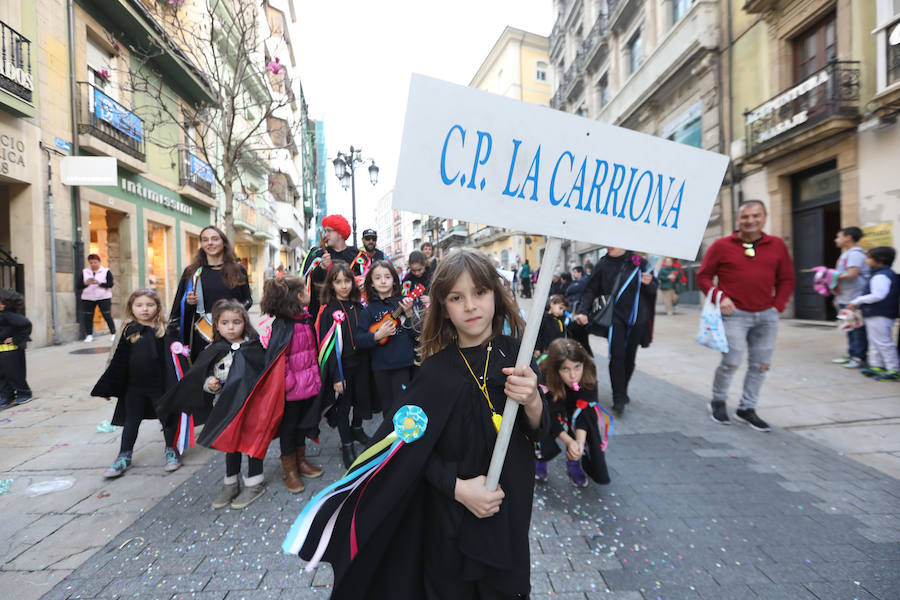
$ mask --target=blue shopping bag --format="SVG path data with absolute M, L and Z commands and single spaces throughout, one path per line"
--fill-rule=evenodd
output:
M 713 288 L 707 294 L 705 303 L 701 315 L 698 333 L 696 339 L 698 344 L 726 353 L 729 351 L 729 347 L 723 321 L 720 304 L 723 293 L 719 291 L 714 302 L 712 298 Z

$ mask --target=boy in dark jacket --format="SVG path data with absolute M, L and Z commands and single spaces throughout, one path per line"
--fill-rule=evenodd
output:
M 568 307 L 568 302 L 565 296 L 557 293 L 549 298 L 549 304 L 547 312 L 543 315 L 536 342 L 534 353 L 535 359 L 544 354 L 555 339 L 567 337 L 567 322 L 566 311 Z
M 0 407 L 23 404 L 32 400 L 32 392 L 26 381 L 26 366 L 25 347 L 30 338 L 32 327 L 31 323 L 24 315 L 24 300 L 22 295 L 10 289 L 0 289 Z

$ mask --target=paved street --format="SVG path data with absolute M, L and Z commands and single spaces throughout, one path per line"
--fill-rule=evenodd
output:
M 627 415 L 617 420 L 608 455 L 613 484 L 576 490 L 567 481 L 563 463 L 551 464 L 551 481 L 537 487 L 532 524 L 533 596 L 569 599 L 739 598 L 895 599 L 900 567 L 900 485 L 898 471 L 900 405 L 895 384 L 876 384 L 826 361 L 841 351 L 843 340 L 836 331 L 783 321 L 773 368 L 759 412 L 778 427 L 766 435 L 736 424 L 726 428 L 712 423 L 706 415 L 708 389 L 717 354 L 692 343 L 697 313 L 657 319 L 657 344 L 640 352 Z M 186 467 L 173 475 L 163 475 L 159 432 L 148 421 L 142 429 L 135 469 L 118 481 L 104 482 L 99 473 L 114 456 L 119 433 L 96 433 L 95 426 L 112 412 L 103 400 L 87 398 L 87 390 L 103 365 L 104 355 L 69 355 L 84 344 L 31 351 L 29 367 L 39 399 L 29 405 L 0 412 L 2 478 L 13 480 L 0 505 L 5 517 L 0 532 L 11 543 L 0 559 L 0 598 L 23 598 L 262 599 L 327 597 L 331 578 L 327 566 L 305 575 L 298 559 L 279 554 L 280 541 L 305 500 L 341 471 L 335 433 L 325 432 L 320 458 L 327 474 L 298 497 L 285 492 L 274 447 L 266 463 L 270 492 L 245 511 L 213 511 L 208 504 L 221 485 L 222 456 L 206 451 L 189 453 Z M 71 488 L 38 496 L 28 494 L 32 484 L 63 478 L 75 479 Z M 602 354 L 604 340 L 593 340 Z

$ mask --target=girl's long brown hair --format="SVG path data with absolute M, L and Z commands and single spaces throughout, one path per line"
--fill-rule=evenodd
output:
M 393 280 L 393 287 L 390 296 L 399 296 L 401 292 L 400 281 L 398 273 L 395 267 L 390 263 L 386 261 L 377 261 L 371 265 L 366 275 L 364 282 L 364 286 L 368 302 L 372 302 L 373 300 L 380 299 L 380 295 L 375 290 L 372 281 L 372 276 L 376 268 L 385 268 L 391 273 Z
M 126 316 L 126 320 L 132 323 L 139 323 L 134 314 L 132 308 L 133 302 L 139 297 L 144 296 L 149 298 L 155 302 L 157 309 L 156 315 L 154 316 L 152 326 L 155 330 L 155 337 L 162 338 L 166 334 L 167 321 L 164 315 L 160 298 L 158 294 L 155 290 L 147 289 L 139 289 L 132 292 L 128 298 L 125 311 Z M 137 342 L 140 337 L 140 332 L 137 332 L 127 337 L 129 342 L 133 343 Z
M 264 286 L 263 296 L 260 305 L 261 312 L 277 318 L 288 319 L 300 315 L 308 306 L 309 298 L 304 280 L 298 277 L 285 277 L 267 280 Z M 305 302 L 301 299 L 300 294 L 305 298 Z
M 227 287 L 233 289 L 246 283 L 246 279 L 236 258 L 232 245 L 226 234 L 212 224 L 203 228 L 200 233 L 201 238 L 204 231 L 211 230 L 216 232 L 221 238 L 223 242 L 223 256 L 222 277 Z M 200 244 L 197 250 L 192 261 L 183 272 L 182 279 L 192 277 L 198 268 L 208 266 L 205 252 Z
M 579 384 L 581 388 L 592 390 L 596 388 L 597 380 L 595 363 L 581 344 L 573 340 L 559 337 L 550 344 L 545 358 L 539 365 L 554 402 L 566 397 L 566 387 L 559 374 L 559 369 L 565 360 L 583 364 L 583 373 Z
M 446 300 L 457 280 L 464 272 L 468 272 L 475 286 L 493 292 L 494 302 L 494 315 L 492 321 L 492 339 L 503 333 L 504 324 L 509 324 L 511 337 L 520 337 L 525 329 L 514 298 L 504 286 L 502 278 L 488 258 L 479 251 L 466 248 L 461 248 L 444 257 L 439 263 L 433 277 L 429 294 L 431 303 L 427 310 L 418 350 L 421 361 L 437 353 L 456 339 L 457 333 L 446 310 Z
M 213 330 L 213 341 L 214 343 L 224 339 L 218 330 L 217 326 L 220 316 L 225 312 L 236 312 L 240 314 L 244 321 L 244 325 L 243 336 L 253 340 L 258 339 L 259 335 L 253 326 L 250 319 L 249 313 L 242 303 L 234 300 L 222 299 L 214 304 L 212 308 Z
M 333 285 L 338 275 L 342 274 L 351 281 L 351 287 L 348 300 L 357 303 L 361 301 L 361 294 L 353 274 L 348 264 L 343 261 L 334 261 L 328 273 L 320 294 L 320 302 L 322 306 L 326 305 L 333 299 L 337 297 Z

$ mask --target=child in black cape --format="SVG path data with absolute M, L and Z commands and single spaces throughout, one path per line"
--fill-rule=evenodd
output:
M 365 349 L 371 349 L 371 367 L 375 390 L 385 421 L 389 421 L 398 404 L 401 391 L 410 383 L 414 373 L 416 359 L 415 348 L 414 298 L 402 296 L 399 276 L 393 265 L 385 261 L 375 261 L 366 275 L 364 285 L 368 304 L 361 314 L 356 336 L 359 346 Z M 374 332 L 369 331 L 372 324 L 376 324 L 398 308 L 402 308 L 399 326 L 389 318 Z M 382 344 L 378 343 L 386 337 L 388 342 Z
M 362 364 L 357 342 L 357 332 L 361 312 L 365 310 L 360 301 L 361 294 L 349 265 L 341 261 L 334 261 L 328 274 L 321 295 L 321 306 L 316 322 L 319 339 L 319 360 L 321 372 L 323 393 L 334 398 L 334 406 L 328 414 L 329 422 L 338 428 L 342 449 L 342 457 L 345 467 L 348 468 L 357 457 L 353 441 L 359 441 L 364 447 L 371 441 L 362 428 L 363 414 L 368 404 L 368 398 L 362 396 L 357 380 Z M 351 407 L 353 411 L 352 422 L 350 417 Z
M 162 410 L 159 401 L 167 387 L 174 382 L 173 371 L 167 368 L 170 354 L 167 349 L 166 324 L 159 295 L 153 290 L 139 288 L 130 295 L 126 304 L 126 324 L 112 358 L 104 372 L 92 390 L 90 395 L 107 398 L 116 397 L 117 401 L 111 423 L 123 427 L 119 455 L 112 465 L 104 471 L 104 478 L 120 477 L 131 465 L 133 451 L 141 421 L 145 419 L 158 419 L 162 425 L 165 444 L 165 470 L 174 471 L 181 467 L 180 457 L 174 446 L 177 423 L 175 415 Z
M 533 442 L 549 431 L 544 402 L 538 389 L 535 366 L 514 368 L 520 341 L 500 334 L 506 321 L 517 335 L 523 328 L 513 300 L 490 261 L 480 252 L 463 248 L 441 261 L 432 283 L 432 299 L 422 332 L 422 368 L 402 396 L 403 404 L 374 436 L 379 440 L 358 458 L 347 475 L 313 498 L 295 522 L 282 547 L 310 561 L 309 569 L 322 559 L 333 564 L 335 576 L 333 599 L 385 598 L 416 600 L 524 597 L 530 592 L 529 530 L 534 484 Z M 497 491 L 487 491 L 485 477 L 496 440 L 499 417 L 507 396 L 521 404 Z
M 556 339 L 568 337 L 567 334 L 568 319 L 566 315 L 566 311 L 568 307 L 568 301 L 564 295 L 558 294 L 550 296 L 548 303 L 548 309 L 543 315 L 538 335 L 535 346 L 535 357 L 537 358 L 546 353 L 551 343 Z
M 14 290 L 0 289 L 0 408 L 13 404 L 20 405 L 29 402 L 33 396 L 26 379 L 26 362 L 25 347 L 30 338 L 32 327 L 30 320 L 24 315 L 24 297 Z
M 612 421 L 599 405 L 596 387 L 596 369 L 592 359 L 577 341 L 566 339 L 556 339 L 550 344 L 546 358 L 539 364 L 549 391 L 550 434 L 535 447 L 536 461 L 536 478 L 543 481 L 548 479 L 547 462 L 561 452 L 556 440 L 560 440 L 566 446 L 567 472 L 574 485 L 581 487 L 588 486 L 587 475 L 600 484 L 609 484 L 610 480 L 605 460 L 605 453 Z
M 203 446 L 216 448 L 225 452 L 226 472 L 222 490 L 212 503 L 213 508 L 218 509 L 230 505 L 236 509 L 244 508 L 261 496 L 265 490 L 262 458 L 248 456 L 248 475 L 244 478 L 242 487 L 239 478 L 242 459 L 241 451 L 214 446 L 215 439 L 242 409 L 264 365 L 265 353 L 243 303 L 233 300 L 219 300 L 212 308 L 214 331 L 214 341 L 201 352 L 189 371 L 160 401 L 162 409 L 171 413 L 181 412 L 207 414 L 205 426 L 197 440 Z

